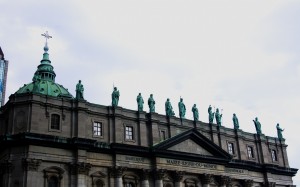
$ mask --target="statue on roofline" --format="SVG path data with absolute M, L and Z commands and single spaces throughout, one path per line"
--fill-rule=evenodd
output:
M 181 118 L 185 118 L 186 110 L 185 104 L 183 102 L 183 98 L 180 98 L 180 102 L 178 103 L 179 111 L 179 117 Z
M 114 107 L 118 106 L 118 100 L 119 102 L 120 93 L 118 89 L 117 91 L 117 87 L 114 87 L 114 89 L 112 93 L 112 106 Z
M 155 101 L 153 97 L 153 94 L 150 94 L 150 96 L 148 100 L 149 111 L 151 112 L 155 112 Z
M 168 117 L 173 116 L 176 114 L 174 113 L 169 97 L 165 103 L 165 108 L 166 114 Z
M 80 79 L 76 86 L 76 99 L 84 99 L 83 96 L 84 87 L 83 86 L 81 83 L 81 81 Z
M 208 109 L 209 117 L 209 123 L 213 123 L 214 116 L 214 112 L 212 112 L 212 108 L 210 104 Z
M 233 115 L 232 121 L 233 120 L 234 129 L 239 129 L 239 122 L 237 117 L 235 113 Z
M 276 125 L 278 138 L 279 139 L 281 140 L 284 139 L 282 133 L 284 130 L 285 129 L 280 128 L 279 123 L 277 123 L 277 127 Z
M 218 107 L 216 110 L 215 116 L 217 125 L 220 126 L 221 126 L 222 114 L 220 114 Z
M 198 121 L 199 119 L 199 114 L 198 110 L 196 106 L 196 104 L 194 104 L 192 108 L 193 115 L 194 121 Z
M 257 134 L 262 134 L 261 127 L 261 123 L 259 122 L 257 116 L 254 121 L 253 119 L 253 123 L 254 122 Z
M 144 101 L 142 95 L 141 97 L 141 93 L 139 93 L 136 100 L 137 100 L 138 107 L 138 111 L 143 111 L 143 107 Z

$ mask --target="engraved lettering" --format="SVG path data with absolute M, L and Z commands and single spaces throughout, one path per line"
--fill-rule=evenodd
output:
M 213 164 L 202 163 L 198 162 L 188 161 L 177 160 L 171 159 L 166 159 L 166 163 L 172 165 L 180 166 L 191 167 L 196 167 L 201 168 L 212 169 L 216 170 L 217 168 L 217 166 Z
M 128 161 L 137 162 L 141 163 L 144 162 L 144 158 L 139 157 L 125 156 L 125 160 Z

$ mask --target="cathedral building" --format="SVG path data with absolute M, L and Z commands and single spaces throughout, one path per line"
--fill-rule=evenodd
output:
M 139 187 L 273 187 L 294 187 L 292 179 L 296 174 L 298 170 L 290 167 L 284 138 L 270 137 L 260 133 L 251 133 L 245 132 L 237 127 L 233 129 L 224 127 L 219 124 L 203 122 L 159 114 L 153 110 L 149 113 L 142 110 L 131 110 L 118 106 L 117 102 L 110 106 L 106 106 L 86 101 L 80 93 L 81 83 L 77 85 L 78 94 L 74 98 L 65 87 L 55 81 L 56 75 L 48 54 L 49 49 L 46 43 L 42 60 L 38 66 L 31 83 L 26 84 L 9 97 L 8 102 L 0 109 L 0 186 L 7 187 Z

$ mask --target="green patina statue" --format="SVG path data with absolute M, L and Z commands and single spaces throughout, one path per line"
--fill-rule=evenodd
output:
M 194 104 L 192 108 L 193 115 L 194 121 L 198 121 L 199 119 L 199 114 L 198 110 L 196 106 L 196 104 Z
M 80 79 L 76 86 L 76 99 L 84 99 L 83 96 L 84 87 L 83 86 L 81 83 L 81 81 Z
M 233 120 L 234 129 L 239 129 L 239 122 L 237 117 L 235 113 L 233 115 L 232 121 Z
M 120 95 L 119 90 L 118 92 L 117 87 L 114 87 L 114 89 L 112 93 L 112 106 L 114 107 L 118 106 L 118 103 Z
M 209 117 L 209 123 L 213 123 L 214 116 L 214 112 L 212 112 L 212 108 L 210 104 L 208 109 Z
M 253 123 L 254 122 L 257 134 L 262 134 L 261 127 L 261 123 L 259 122 L 257 116 L 254 121 L 253 119 Z
M 33 80 L 32 78 L 33 83 L 33 87 L 32 92 L 39 92 L 39 83 L 41 80 L 41 75 L 40 77 L 39 73 L 36 72 L 34 75 Z
M 183 98 L 180 98 L 180 102 L 178 103 L 179 111 L 179 117 L 181 118 L 185 118 L 186 110 L 185 104 L 183 102 Z
M 153 97 L 153 94 L 150 94 L 150 96 L 148 100 L 149 111 L 151 112 L 155 112 L 155 101 Z
M 278 140 L 279 138 L 280 140 L 284 139 L 282 133 L 284 130 L 285 129 L 281 129 L 279 125 L 279 122 L 276 127 L 277 129 Z
M 141 97 L 141 93 L 139 93 L 136 100 L 137 100 L 138 110 L 139 111 L 143 111 L 143 107 L 144 101 L 142 95 Z
M 166 114 L 168 117 L 173 116 L 176 114 L 174 113 L 170 100 L 169 101 L 169 97 L 165 103 L 165 108 Z
M 221 126 L 222 114 L 220 114 L 218 107 L 216 110 L 215 116 L 217 125 L 220 126 Z

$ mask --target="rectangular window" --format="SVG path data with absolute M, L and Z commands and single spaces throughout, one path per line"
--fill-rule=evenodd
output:
M 93 127 L 93 132 L 94 136 L 102 136 L 103 134 L 103 133 L 102 130 L 103 132 L 102 123 L 98 122 L 94 122 Z
M 228 153 L 232 155 L 234 154 L 234 144 L 232 143 L 228 143 Z
M 253 147 L 251 146 L 247 146 L 248 157 L 250 158 L 254 158 Z
M 57 114 L 52 114 L 51 117 L 51 124 L 50 128 L 56 130 L 60 130 L 60 116 Z
M 126 126 L 125 129 L 125 138 L 128 140 L 133 140 L 133 127 L 131 126 Z
M 278 161 L 276 151 L 275 150 L 271 150 L 272 161 L 274 161 L 272 162 Z
M 163 130 L 161 130 L 160 133 L 160 140 L 162 141 L 166 139 L 166 132 Z

